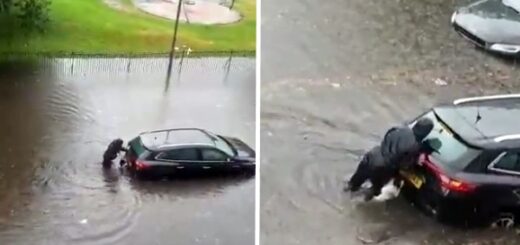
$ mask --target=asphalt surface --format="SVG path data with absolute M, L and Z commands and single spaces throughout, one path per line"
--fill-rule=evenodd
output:
M 261 244 L 516 244 L 520 242 L 515 230 L 457 228 L 439 224 L 400 198 L 383 203 L 365 203 L 342 192 L 342 180 L 353 172 L 361 155 L 380 141 L 382 134 L 390 127 L 416 115 L 437 103 L 448 102 L 457 97 L 512 92 L 517 92 L 520 67 L 512 60 L 494 56 L 476 49 L 453 31 L 449 22 L 452 11 L 468 1 L 344 0 L 319 1 L 303 0 L 274 1 L 264 0 L 262 4 L 262 49 L 261 192 Z
M 224 135 L 234 136 L 242 139 L 251 146 L 255 147 L 255 60 L 247 58 L 234 58 L 229 66 L 226 58 L 184 59 L 180 75 L 176 64 L 169 86 L 165 82 L 167 59 L 61 59 L 32 62 L 9 60 L 0 64 L 0 112 L 2 116 L 0 127 L 3 136 L 0 141 L 0 244 L 44 245 L 81 244 L 254 244 L 254 178 L 235 176 L 224 178 L 202 178 L 162 181 L 138 181 L 117 167 L 104 171 L 101 166 L 102 153 L 113 138 L 120 137 L 126 141 L 143 131 L 180 127 L 199 127 Z

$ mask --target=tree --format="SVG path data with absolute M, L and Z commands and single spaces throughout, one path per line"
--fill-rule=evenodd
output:
M 10 11 L 12 4 L 12 0 L 0 0 L 0 13 L 5 13 Z
M 6 14 L 15 16 L 19 19 L 22 26 L 27 29 L 37 29 L 41 31 L 49 20 L 49 14 L 48 16 L 50 0 L 0 0 L 0 14 Z
M 49 20 L 48 11 L 49 13 L 49 4 L 50 4 L 48 0 L 17 0 L 15 5 L 19 11 L 16 16 L 21 20 L 22 27 L 29 29 L 35 28 L 41 31 L 44 29 L 45 24 L 47 24 Z

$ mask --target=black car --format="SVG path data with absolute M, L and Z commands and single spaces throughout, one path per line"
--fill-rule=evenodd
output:
M 476 2 L 466 7 L 461 8 L 452 14 L 451 22 L 455 30 L 465 38 L 477 46 L 487 50 L 507 55 L 520 55 L 520 1 L 516 0 L 485 0 Z
M 209 173 L 239 172 L 254 173 L 255 169 L 255 151 L 242 141 L 236 138 L 221 136 L 202 129 L 190 128 L 181 128 L 179 129 L 172 129 L 155 131 L 142 133 L 128 143 L 128 150 L 125 156 L 127 166 L 132 172 L 141 177 L 157 177 L 166 176 L 174 174 L 184 174 L 195 175 Z
M 511 226 L 520 216 L 520 94 L 513 94 L 459 99 L 448 105 L 440 105 L 428 111 L 409 124 L 411 127 L 418 118 L 425 117 L 434 120 L 434 128 L 423 143 L 430 148 L 430 153 L 425 153 L 421 156 L 417 165 L 400 173 L 406 181 L 402 193 L 442 221 L 467 221 L 504 222 Z

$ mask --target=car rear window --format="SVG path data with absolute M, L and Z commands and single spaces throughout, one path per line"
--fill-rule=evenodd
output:
M 142 153 L 146 151 L 146 149 L 142 143 L 142 142 L 140 138 L 141 137 L 137 137 L 129 142 L 130 149 L 136 156 L 140 156 Z
M 473 160 L 479 155 L 480 151 L 477 149 L 471 147 L 458 139 L 455 135 L 437 116 L 433 111 L 431 111 L 422 116 L 431 119 L 434 123 L 434 127 L 430 134 L 424 139 L 431 142 L 430 146 L 436 151 L 430 155 L 433 157 L 441 164 L 456 170 L 462 170 Z
M 233 150 L 229 144 L 222 138 L 220 137 L 216 137 L 214 143 L 215 141 L 215 146 L 219 149 L 223 151 L 229 155 L 230 156 L 236 155 L 235 154 Z
M 221 150 L 230 156 L 234 156 L 235 154 L 232 147 L 222 136 L 216 135 L 210 132 L 206 132 L 210 137 L 210 138 L 213 142 L 215 145 L 215 147 Z

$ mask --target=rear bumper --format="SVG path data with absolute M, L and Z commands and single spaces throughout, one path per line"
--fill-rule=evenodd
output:
M 160 169 L 152 167 L 151 168 L 145 169 L 137 170 L 134 168 L 130 168 L 130 170 L 136 177 L 141 178 L 157 178 L 175 175 L 176 171 L 173 169 Z
M 145 170 L 135 171 L 137 170 L 132 170 L 133 174 L 134 172 L 135 177 L 140 178 L 146 179 L 151 178 L 156 178 L 160 177 L 165 176 L 165 175 L 156 171 Z
M 478 200 L 471 196 L 452 193 L 445 195 L 432 189 L 428 188 L 417 189 L 409 184 L 407 184 L 402 188 L 403 195 L 418 206 L 423 210 L 436 218 L 440 221 L 455 222 L 455 223 L 464 222 L 469 222 L 474 223 L 483 221 L 488 219 L 490 215 L 489 209 L 485 209 Z

